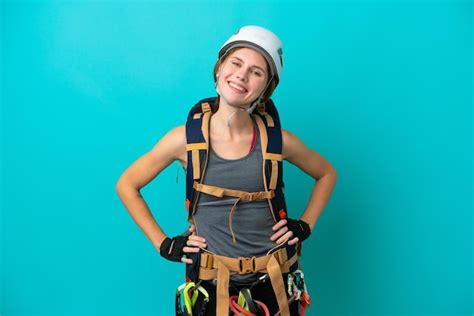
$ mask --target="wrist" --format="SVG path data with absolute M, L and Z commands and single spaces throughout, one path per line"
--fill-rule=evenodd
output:
M 159 252 L 162 246 L 163 246 L 163 242 L 167 239 L 171 239 L 165 235 L 163 237 L 159 239 L 157 243 L 156 242 L 155 247 Z
M 311 230 L 309 224 L 303 220 L 300 219 L 296 220 L 288 218 L 287 221 L 287 225 L 289 230 L 293 232 L 293 236 L 298 238 L 299 242 L 303 242 L 305 240 L 310 236 L 311 232 Z
M 312 225 L 309 223 L 311 222 L 305 219 L 302 218 L 298 221 L 304 222 L 309 228 L 311 233 L 313 231 L 314 225 Z

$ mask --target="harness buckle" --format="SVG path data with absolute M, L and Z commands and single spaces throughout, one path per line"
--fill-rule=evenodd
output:
M 244 192 L 240 198 L 241 199 L 245 201 L 255 201 L 257 196 L 256 195 L 255 193 L 251 192 Z
M 209 255 L 206 255 L 205 257 L 206 259 L 204 265 L 204 267 L 208 269 L 212 269 L 214 264 L 214 257 Z
M 256 257 L 254 256 L 252 257 L 239 257 L 239 269 L 238 273 L 242 275 L 242 274 L 246 274 L 251 272 L 255 272 L 256 263 L 255 262 Z

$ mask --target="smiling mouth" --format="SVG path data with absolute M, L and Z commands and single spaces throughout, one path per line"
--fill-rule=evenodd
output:
M 230 87 L 235 91 L 239 93 L 243 93 L 248 92 L 246 91 L 248 90 L 243 87 L 239 85 L 229 81 L 228 83 L 229 87 Z

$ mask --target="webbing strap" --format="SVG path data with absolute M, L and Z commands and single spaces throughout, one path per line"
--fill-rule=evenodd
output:
M 209 122 L 211 114 L 210 107 L 208 103 L 204 103 L 202 106 L 203 111 L 201 131 L 205 139 L 205 143 L 190 143 L 186 145 L 186 150 L 191 151 L 191 155 L 193 172 L 193 180 L 197 180 L 201 178 L 201 166 L 199 150 L 204 150 L 208 151 L 209 143 L 208 139 L 209 131 Z
M 196 180 L 200 178 L 200 167 L 199 150 L 207 150 L 207 144 L 205 143 L 191 143 L 186 145 L 186 149 L 187 151 L 191 151 L 192 162 L 193 166 L 193 179 Z
M 283 159 L 282 154 L 266 153 L 264 153 L 263 156 L 264 159 L 269 160 L 282 161 Z
M 267 153 L 268 139 L 267 131 L 264 123 L 262 119 L 257 115 L 253 114 L 253 116 L 257 124 L 257 126 L 259 129 L 261 143 L 261 147 L 263 156 Z
M 243 274 L 257 272 L 268 273 L 281 312 L 281 316 L 290 316 L 287 297 L 283 280 L 282 273 L 288 273 L 291 265 L 295 263 L 297 259 L 296 253 L 291 259 L 282 262 L 279 260 L 287 259 L 286 249 L 283 248 L 270 255 L 260 257 L 244 258 L 232 258 L 210 254 L 205 252 L 201 254 L 201 267 L 199 271 L 199 278 L 203 280 L 211 280 L 217 278 L 217 292 L 216 315 L 228 315 L 229 289 L 229 279 L 231 274 Z M 211 267 L 207 268 L 209 263 Z
M 199 183 L 195 181 L 193 184 L 193 187 L 196 191 L 201 192 L 217 197 L 229 196 L 238 198 L 234 203 L 230 211 L 229 216 L 229 227 L 232 237 L 232 241 L 235 245 L 236 241 L 235 235 L 233 229 L 233 219 L 234 213 L 238 203 L 242 200 L 247 201 L 253 201 L 273 198 L 275 196 L 275 192 L 273 190 L 269 191 L 249 192 L 242 191 L 230 189 Z
M 277 260 L 276 260 L 275 256 L 271 256 L 267 266 L 268 275 L 269 275 L 272 287 L 274 292 L 277 299 L 278 305 L 282 316 L 290 316 L 288 301 L 286 294 L 285 287 L 282 274 Z
M 207 144 L 205 143 L 190 143 L 186 145 L 186 149 L 187 151 L 200 150 L 206 150 L 207 148 Z
M 274 121 L 272 117 L 265 111 L 265 107 L 264 104 L 259 104 L 258 108 L 257 109 L 260 114 L 265 117 L 266 121 L 267 121 L 267 125 L 270 127 L 274 127 Z
M 220 261 L 218 262 L 217 281 L 217 291 L 216 298 L 217 296 L 216 309 L 216 315 L 229 315 L 229 286 L 230 272 L 228 268 Z
M 265 117 L 266 121 L 267 121 L 267 125 L 270 127 L 274 127 L 275 125 L 274 126 L 274 121 L 273 119 L 267 112 L 263 111 L 259 111 L 260 114 Z
M 206 103 L 209 108 L 209 110 L 205 111 L 203 116 L 201 129 L 202 131 L 203 136 L 205 140 L 206 146 L 207 144 L 206 150 L 208 150 L 209 138 L 209 124 L 212 113 L 210 110 L 210 108 L 209 104 Z M 203 106 L 203 112 L 204 110 L 204 104 Z
M 199 154 L 199 150 L 192 150 L 191 154 L 192 156 L 193 174 L 193 179 L 196 180 L 200 178 L 200 163 Z
M 216 197 L 220 197 L 229 196 L 238 198 L 245 201 L 253 201 L 265 199 L 270 199 L 275 196 L 275 192 L 273 191 L 248 192 L 236 190 L 225 188 L 199 183 L 195 181 L 192 187 L 197 191 L 202 192 Z
M 260 132 L 261 140 L 262 153 L 265 164 L 265 160 L 271 160 L 271 164 L 272 166 L 269 186 L 268 190 L 275 190 L 277 186 L 278 174 L 278 161 L 282 161 L 282 155 L 273 153 L 267 153 L 268 140 L 268 136 L 266 128 L 262 120 L 258 115 L 254 115 L 258 127 Z M 265 172 L 265 165 L 263 169 L 264 176 L 263 174 L 265 180 L 266 179 Z
M 199 278 L 205 280 L 211 280 L 216 278 L 218 266 L 217 259 L 223 261 L 230 270 L 232 274 L 244 274 L 252 272 L 259 272 L 266 273 L 266 266 L 269 259 L 269 256 L 274 255 L 279 263 L 280 267 L 282 273 L 288 273 L 292 265 L 296 263 L 298 257 L 297 253 L 288 259 L 286 249 L 281 249 L 268 256 L 248 258 L 232 258 L 221 256 L 219 256 L 206 252 L 201 253 L 201 257 L 199 273 Z
M 271 190 L 275 190 L 277 185 L 278 173 L 278 162 L 274 160 L 272 160 L 271 163 L 272 165 L 270 182 L 269 189 Z
M 201 104 L 202 112 L 202 113 L 206 113 L 211 111 L 211 108 L 208 102 L 203 103 Z

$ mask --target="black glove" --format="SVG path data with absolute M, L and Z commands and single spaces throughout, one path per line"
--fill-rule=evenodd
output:
M 287 224 L 288 230 L 293 232 L 293 237 L 297 237 L 299 239 L 299 243 L 305 240 L 310 236 L 311 232 L 311 230 L 309 224 L 302 220 L 295 220 L 288 218 L 287 219 Z
M 167 237 L 162 243 L 160 247 L 160 255 L 166 259 L 177 262 L 181 262 L 181 259 L 184 255 L 183 249 L 186 245 L 189 236 L 180 236 L 176 236 L 171 239 Z

